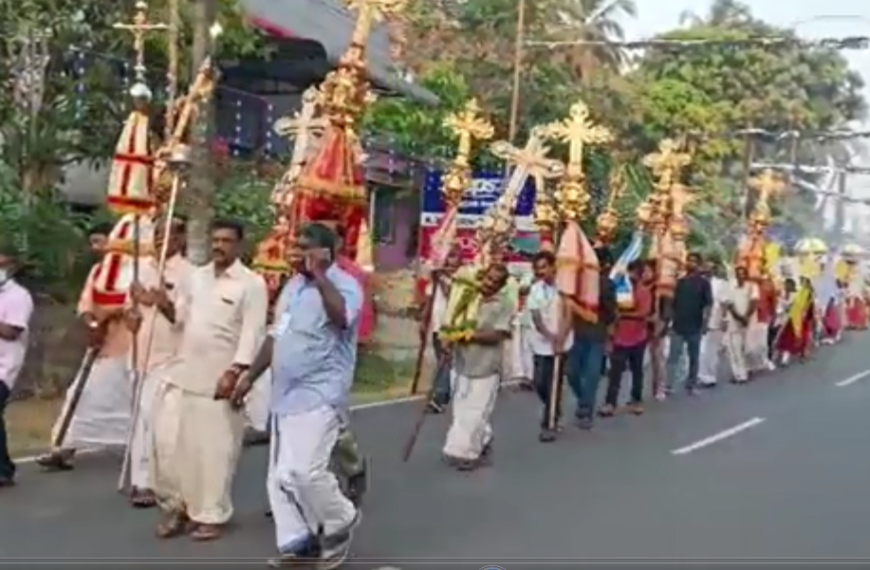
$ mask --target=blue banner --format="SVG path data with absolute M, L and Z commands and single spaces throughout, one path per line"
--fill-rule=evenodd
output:
M 504 175 L 497 173 L 474 173 L 472 183 L 465 193 L 459 211 L 460 216 L 471 218 L 476 217 L 481 217 L 495 204 L 502 192 L 504 184 Z M 442 214 L 446 211 L 441 188 L 442 170 L 429 170 L 424 179 L 421 211 L 422 215 L 431 214 Z M 535 193 L 534 182 L 530 179 L 518 196 L 515 214 L 518 217 L 531 217 L 534 211 Z

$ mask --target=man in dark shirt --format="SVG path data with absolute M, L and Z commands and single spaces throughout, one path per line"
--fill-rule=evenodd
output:
M 673 392 L 680 361 L 684 350 L 688 353 L 689 368 L 685 383 L 685 389 L 690 394 L 697 394 L 700 346 L 702 336 L 707 330 L 708 319 L 713 302 L 711 286 L 709 281 L 700 271 L 702 260 L 700 254 L 692 253 L 687 257 L 686 274 L 677 281 L 670 313 L 671 313 L 670 345 L 667 362 L 666 392 L 669 394 Z
M 599 247 L 596 251 L 600 268 L 599 305 L 597 322 L 590 322 L 575 315 L 574 343 L 569 353 L 569 363 L 568 380 L 577 400 L 576 415 L 579 427 L 586 429 L 592 429 L 603 360 L 610 327 L 615 320 L 617 303 L 615 290 L 609 276 L 613 261 L 609 249 Z

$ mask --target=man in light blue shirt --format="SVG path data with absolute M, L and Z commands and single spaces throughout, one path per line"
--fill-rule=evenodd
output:
M 279 564 L 292 564 L 300 559 L 311 560 L 322 559 L 319 568 L 336 568 L 346 557 L 353 529 L 359 521 L 358 510 L 341 491 L 336 477 L 329 469 L 330 456 L 348 415 L 349 397 L 356 364 L 357 330 L 363 295 L 358 282 L 335 264 L 336 235 L 323 224 L 311 224 L 301 229 L 291 253 L 291 263 L 295 274 L 286 284 L 277 301 L 274 327 L 245 379 L 237 387 L 233 400 L 241 404 L 252 382 L 271 364 L 272 376 L 271 403 L 271 444 L 268 483 L 269 499 L 276 527 L 277 544 L 281 555 L 275 562 Z

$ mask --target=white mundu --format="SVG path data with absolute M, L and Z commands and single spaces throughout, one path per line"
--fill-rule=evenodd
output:
M 136 338 L 138 345 L 138 363 L 131 363 L 144 376 L 139 379 L 141 386 L 138 405 L 130 451 L 130 475 L 132 488 L 141 490 L 151 489 L 149 460 L 151 456 L 153 400 L 160 381 L 175 357 L 182 338 L 182 327 L 180 322 L 173 324 L 154 307 L 139 306 L 142 316 L 142 326 Z M 188 289 L 193 266 L 181 255 L 176 255 L 166 260 L 162 282 L 170 301 L 176 303 L 182 293 Z M 139 265 L 139 282 L 146 289 L 159 287 L 161 283 L 157 259 L 149 258 Z
M 735 381 L 744 381 L 748 379 L 747 354 L 750 329 L 757 320 L 755 314 L 751 315 L 746 326 L 742 324 L 726 308 L 726 339 L 731 366 Z M 750 282 L 746 282 L 741 286 L 733 281 L 729 287 L 726 304 L 731 307 L 734 312 L 740 315 L 746 315 L 752 302 L 758 302 L 759 298 L 758 286 Z
M 176 311 L 184 329 L 179 355 L 157 390 L 153 411 L 154 451 L 151 464 L 153 488 L 163 510 L 176 513 L 184 510 L 191 520 L 201 524 L 222 525 L 231 518 L 233 511 L 231 490 L 244 433 L 244 413 L 233 409 L 229 401 L 213 399 L 218 381 L 233 365 L 250 366 L 265 332 L 268 303 L 265 281 L 236 260 L 229 268 L 217 275 L 213 264 L 198 268 L 192 273 L 189 290 L 179 302 Z

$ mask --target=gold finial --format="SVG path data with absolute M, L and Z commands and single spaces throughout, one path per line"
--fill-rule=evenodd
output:
M 582 164 L 584 148 L 587 145 L 600 145 L 608 143 L 614 139 L 610 130 L 604 127 L 596 125 L 591 121 L 588 106 L 579 100 L 571 106 L 569 116 L 564 120 L 552 123 L 544 127 L 544 136 L 549 139 L 563 142 L 569 144 L 569 157 L 567 165 L 567 176 L 582 176 Z
M 759 194 L 757 204 L 763 204 L 766 206 L 771 198 L 781 194 L 786 188 L 786 184 L 779 174 L 768 168 L 763 170 L 761 174 L 750 179 L 749 184 L 750 188 L 757 190 Z
M 678 179 L 681 172 L 691 161 L 691 154 L 680 152 L 681 148 L 679 143 L 673 139 L 663 139 L 659 144 L 658 151 L 645 156 L 643 160 L 644 165 L 651 169 L 653 176 L 659 180 L 663 185 L 669 186 Z
M 684 190 L 688 190 L 678 184 L 683 170 L 691 161 L 691 155 L 682 151 L 679 143 L 672 139 L 663 139 L 659 144 L 659 151 L 646 155 L 643 160 L 644 165 L 651 169 L 653 176 L 656 180 L 654 189 L 637 211 L 639 221 L 646 229 L 661 234 L 669 229 L 674 215 L 675 197 L 673 191 L 677 185 Z M 678 232 L 685 223 L 681 211 L 688 202 L 684 199 L 688 194 L 678 189 L 676 198 L 681 218 L 677 225 Z
M 480 116 L 481 109 L 476 99 L 472 99 L 467 102 L 462 111 L 449 115 L 445 121 L 445 126 L 451 129 L 458 138 L 458 148 L 455 161 L 467 166 L 471 150 L 472 139 L 486 140 L 491 139 L 494 133 L 494 128 L 488 120 Z
M 135 13 L 131 23 L 117 23 L 113 25 L 114 29 L 130 31 L 133 35 L 134 41 L 134 49 L 136 53 L 136 64 L 134 69 L 136 76 L 136 81 L 144 84 L 146 80 L 145 74 L 146 70 L 145 63 L 145 38 L 148 32 L 168 30 L 168 25 L 161 23 L 152 23 L 148 21 L 147 13 L 148 9 L 148 4 L 142 0 L 135 3 Z
M 325 113 L 333 124 L 341 128 L 352 127 L 367 105 L 372 102 L 367 77 L 365 50 L 373 26 L 377 21 L 395 16 L 404 10 L 408 0 L 345 0 L 349 8 L 358 12 L 350 47 L 343 55 L 336 70 L 329 73 L 320 87 L 320 103 Z
M 571 106 L 569 116 L 564 120 L 552 123 L 542 128 L 543 136 L 549 139 L 567 143 L 569 147 L 569 158 L 564 176 L 555 193 L 555 198 L 562 213 L 566 219 L 577 221 L 583 217 L 590 201 L 590 196 L 586 190 L 583 169 L 583 153 L 586 145 L 600 145 L 612 141 L 612 133 L 606 128 L 593 124 L 589 117 L 589 109 L 581 100 Z
M 408 4 L 408 0 L 345 0 L 348 7 L 352 10 L 356 10 L 358 14 L 357 20 L 352 35 L 352 44 L 363 48 L 365 45 L 371 32 L 373 25 L 379 21 L 397 15 L 403 11 Z
M 770 199 L 782 193 L 786 188 L 786 184 L 780 175 L 771 169 L 764 169 L 761 174 L 750 178 L 749 185 L 753 190 L 757 190 L 759 194 L 750 220 L 751 231 L 758 233 L 763 233 L 771 219 L 771 213 L 769 203 Z
M 487 140 L 493 136 L 494 130 L 490 122 L 479 115 L 481 109 L 475 98 L 467 102 L 462 111 L 452 114 L 445 119 L 444 125 L 451 129 L 458 138 L 458 147 L 456 156 L 442 178 L 442 191 L 449 206 L 457 207 L 461 201 L 463 193 L 471 182 L 470 161 L 471 148 L 473 139 Z

